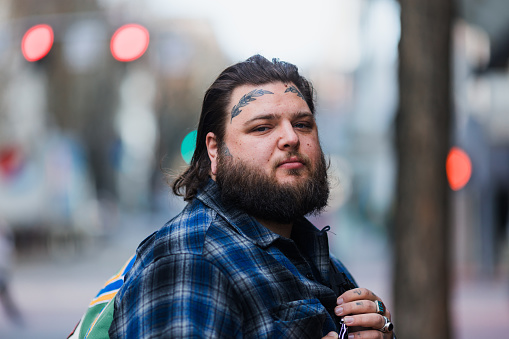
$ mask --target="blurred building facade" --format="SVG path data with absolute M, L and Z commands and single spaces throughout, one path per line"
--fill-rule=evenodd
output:
M 151 211 L 157 197 L 166 195 L 165 184 L 161 169 L 173 168 L 177 173 L 185 164 L 180 156 L 180 142 L 188 132 L 194 129 L 199 113 L 201 96 L 208 82 L 227 63 L 206 20 L 156 20 L 140 17 L 120 3 L 110 7 L 91 1 L 70 4 L 64 1 L 17 1 L 1 0 L 0 5 L 2 19 L 0 47 L 1 106 L 0 117 L 0 213 L 13 227 L 22 245 L 28 239 L 45 242 L 56 237 L 88 236 L 102 233 L 118 226 L 115 216 L 122 211 Z M 131 62 L 120 62 L 111 57 L 110 39 L 117 28 L 132 21 L 145 26 L 150 31 L 150 45 L 143 57 Z M 24 59 L 20 48 L 23 35 L 33 26 L 42 23 L 53 28 L 54 40 L 48 54 L 38 61 L 30 62 Z
M 455 106 L 454 143 L 465 149 L 472 159 L 472 178 L 464 189 L 455 193 L 454 197 L 456 241 L 456 259 L 465 274 L 499 275 L 507 272 L 509 265 L 508 239 L 509 221 L 509 95 L 509 37 L 508 6 L 507 2 L 494 0 L 482 1 L 462 0 L 457 3 L 462 18 L 458 20 L 454 32 L 454 70 Z

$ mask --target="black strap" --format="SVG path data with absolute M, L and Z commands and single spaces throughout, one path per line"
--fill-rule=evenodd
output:
M 334 263 L 330 259 L 330 284 L 337 298 L 338 297 L 348 290 L 352 289 L 357 287 L 349 280 L 345 272 L 340 271 Z M 338 329 L 338 333 L 340 333 L 340 339 L 347 338 L 348 336 L 348 329 L 340 317 L 334 316 L 335 323 Z
M 355 284 L 352 283 L 345 273 L 346 272 L 339 271 L 335 264 L 334 264 L 331 259 L 330 264 L 331 268 L 330 273 L 330 284 L 335 293 L 338 297 L 342 294 L 348 290 L 356 288 Z

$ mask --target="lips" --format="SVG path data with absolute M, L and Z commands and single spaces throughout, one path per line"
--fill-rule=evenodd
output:
M 280 162 L 278 166 L 279 167 L 290 169 L 303 167 L 305 165 L 304 161 L 297 157 L 291 157 Z

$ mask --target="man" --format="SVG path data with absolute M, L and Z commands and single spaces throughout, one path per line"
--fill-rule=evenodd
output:
M 355 287 L 352 277 L 339 261 L 329 256 L 327 237 L 328 226 L 319 230 L 303 217 L 308 214 L 318 213 L 326 206 L 329 192 L 326 163 L 319 143 L 311 84 L 299 74 L 295 65 L 254 56 L 223 71 L 205 93 L 197 134 L 196 148 L 190 166 L 173 184 L 173 192 L 184 197 L 188 204 L 181 213 L 139 245 L 135 261 L 115 299 L 113 320 L 109 332 L 111 338 L 307 338 L 338 337 L 342 318 L 355 338 L 392 338 L 390 315 L 379 298 L 369 290 Z

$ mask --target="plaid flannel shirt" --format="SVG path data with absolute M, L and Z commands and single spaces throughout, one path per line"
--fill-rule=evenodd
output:
M 140 244 L 134 266 L 126 275 L 124 284 L 116 295 L 114 316 L 109 332 L 110 338 L 320 338 L 332 330 L 338 331 L 333 312 L 337 296 L 329 286 L 329 273 L 331 262 L 326 231 L 320 231 L 304 218 L 294 223 L 291 240 L 270 231 L 244 212 L 223 205 L 215 182 L 210 180 L 194 200 L 187 205 L 182 212 Z M 339 271 L 344 272 L 352 282 L 352 277 L 339 261 L 331 258 Z

